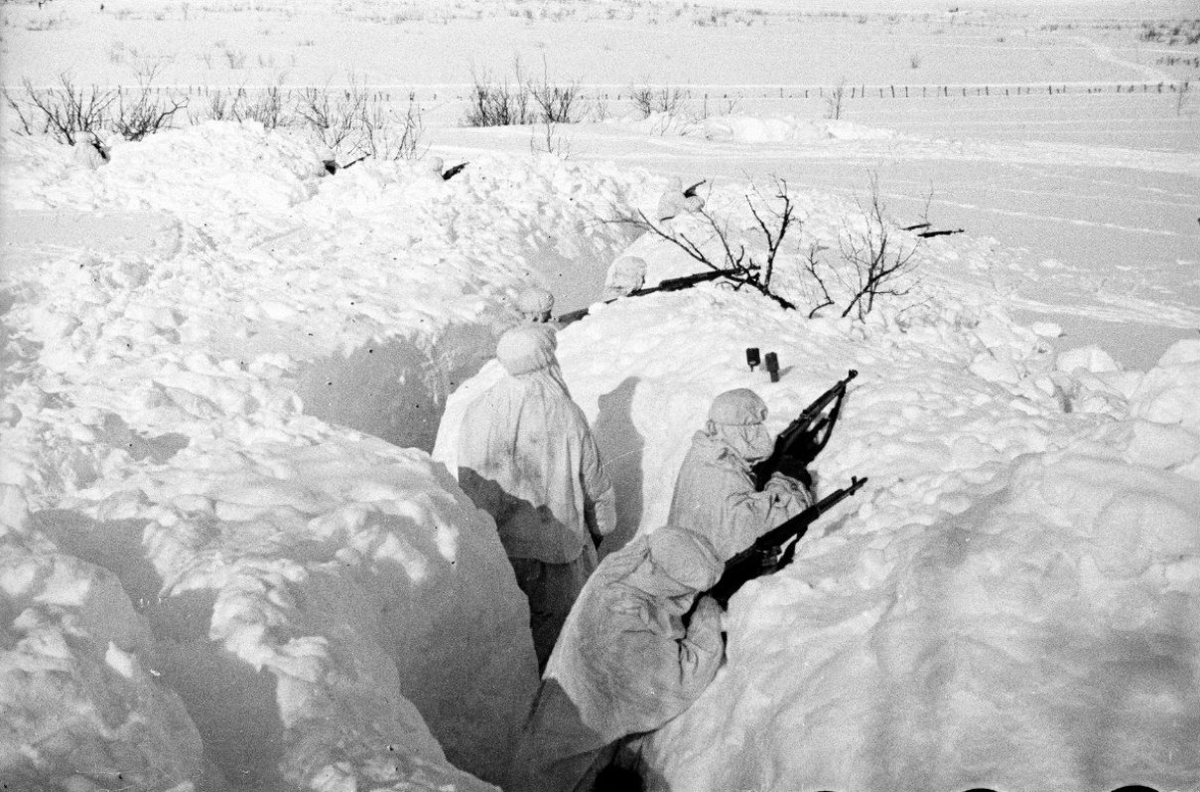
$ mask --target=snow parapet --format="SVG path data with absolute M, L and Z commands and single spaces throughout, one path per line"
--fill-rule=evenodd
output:
M 1190 418 L 1200 411 L 1195 349 L 1188 341 L 1171 348 L 1152 372 L 1107 372 L 1102 356 L 1085 352 L 1056 359 L 1045 340 L 981 301 L 927 285 L 904 310 L 878 309 L 864 323 L 798 318 L 755 296 L 711 286 L 614 302 L 560 331 L 558 355 L 573 396 L 589 418 L 623 506 L 616 541 L 659 528 L 667 516 L 675 474 L 713 396 L 727 389 L 749 386 L 765 398 L 774 432 L 851 367 L 859 370 L 832 441 L 815 466 L 818 495 L 865 475 L 869 485 L 812 528 L 789 569 L 746 586 L 730 603 L 728 664 L 702 699 L 645 744 L 651 789 L 932 789 L 996 788 L 1107 789 L 1134 782 L 1181 789 L 1200 772 L 1193 750 L 1200 730 L 1195 684 L 1200 594 L 1200 436 Z M 450 398 L 434 457 L 453 463 L 455 415 L 500 372 L 490 364 Z M 782 379 L 777 383 L 745 367 L 744 349 L 779 352 Z M 674 267 L 639 242 L 650 268 Z M 1106 399 L 1077 398 L 1100 386 Z

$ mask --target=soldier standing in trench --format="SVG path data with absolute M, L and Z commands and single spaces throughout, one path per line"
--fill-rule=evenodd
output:
M 531 629 L 540 670 L 544 668 L 573 603 L 597 564 L 597 545 L 616 524 L 614 493 L 584 414 L 570 397 L 555 358 L 556 336 L 540 325 L 521 325 L 506 332 L 498 342 L 496 355 L 507 375 L 466 408 L 458 448 L 459 482 L 476 505 L 492 514 L 519 586 L 529 599 Z

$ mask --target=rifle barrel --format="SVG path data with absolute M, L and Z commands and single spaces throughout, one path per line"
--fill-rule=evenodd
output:
M 802 536 L 809 525 L 842 500 L 854 494 L 867 482 L 868 478 L 853 477 L 849 486 L 835 491 L 790 519 L 763 535 L 744 553 L 752 551 L 756 548 L 761 549 L 776 547 L 794 535 Z

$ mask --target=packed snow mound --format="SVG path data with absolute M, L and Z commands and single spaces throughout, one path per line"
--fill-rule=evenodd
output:
M 3 594 L 0 630 L 4 651 L 0 659 L 0 775 L 9 790 L 44 789 L 50 779 L 82 789 L 113 788 L 164 789 L 203 778 L 201 739 L 176 692 L 158 683 L 148 662 L 154 640 L 112 572 L 58 552 L 44 542 L 31 542 L 9 535 L 0 544 L 0 590 Z
M 61 626 L 86 637 L 62 661 L 80 664 L 112 643 L 157 680 L 156 695 L 175 706 L 151 708 L 152 718 L 198 730 L 206 764 L 232 786 L 283 784 L 302 790 L 365 778 L 385 763 L 392 775 L 377 782 L 419 779 L 484 788 L 446 762 L 498 779 L 536 684 L 536 668 L 527 627 L 528 612 L 489 520 L 420 452 L 398 449 L 372 438 L 332 436 L 318 444 L 267 442 L 217 450 L 184 449 L 166 465 L 153 465 L 97 481 L 90 489 L 27 516 L 18 535 L 41 547 L 11 566 L 9 579 L 29 579 L 52 558 L 68 557 L 57 577 L 43 573 L 27 601 L 54 601 L 91 585 L 116 603 L 99 623 Z M 4 720 L 24 724 L 13 743 L 33 744 L 55 709 L 15 717 L 7 705 Z M 80 729 L 80 741 L 103 741 L 117 752 L 134 734 Z M 42 763 L 46 781 L 61 780 L 62 765 L 82 773 L 78 759 L 63 757 L 59 765 Z M 17 606 L 9 628 L 27 639 L 33 614 Z M 48 659 L 24 670 L 42 685 L 53 677 L 54 665 Z M 91 678 L 87 692 L 97 696 L 109 686 Z
M 898 136 L 894 130 L 868 127 L 848 121 L 831 119 L 823 120 L 800 118 L 793 115 L 769 117 L 745 115 L 727 115 L 708 118 L 688 128 L 683 134 L 699 135 L 709 140 L 730 141 L 741 143 L 814 143 L 827 140 L 889 140 Z
M 698 118 L 695 114 L 686 112 L 654 112 L 643 118 L 621 118 L 612 122 L 656 136 L 674 135 L 701 138 L 713 141 L 753 144 L 778 143 L 818 144 L 827 141 L 884 141 L 896 139 L 900 135 L 894 130 L 870 127 L 838 119 L 810 119 L 793 115 L 771 116 L 740 114 L 717 115 Z
M 700 702 L 656 737 L 651 753 L 673 787 L 700 790 L 821 788 L 873 790 L 913 789 L 1111 789 L 1135 782 L 1161 789 L 1191 788 L 1200 773 L 1196 646 L 1200 640 L 1200 500 L 1194 480 L 1126 463 L 1116 448 L 1102 456 L 1088 446 L 1023 459 L 968 495 L 973 507 L 935 523 L 883 531 L 870 529 L 868 519 L 852 519 L 834 536 L 806 543 L 790 569 L 736 597 L 729 614 L 729 663 Z
M 75 167 L 68 148 L 37 137 L 5 140 L 6 209 L 46 230 L 24 236 L 13 258 L 26 262 L 15 273 L 32 293 L 19 296 L 41 303 L 41 342 L 59 347 L 61 358 L 102 362 L 117 357 L 145 358 L 198 348 L 250 367 L 264 353 L 301 399 L 306 413 L 408 446 L 431 448 L 444 396 L 489 357 L 496 335 L 515 318 L 510 304 L 521 290 L 536 283 L 552 290 L 564 311 L 585 304 L 600 291 L 609 262 L 628 239 L 622 227 L 603 222 L 625 199 L 633 178 L 610 167 L 573 164 L 550 157 L 530 159 L 480 155 L 448 182 L 427 162 L 364 162 L 326 178 L 311 144 L 296 134 L 224 122 L 213 122 L 113 146 L 111 162 L 93 171 Z M 122 218 L 108 233 L 62 233 L 55 249 L 45 248 L 52 229 L 75 227 L 82 212 Z M 168 238 L 121 245 L 138 217 Z
M 1013 323 L 1001 310 L 925 283 L 905 306 L 882 304 L 863 322 L 803 317 L 753 294 L 710 285 L 597 305 L 589 316 L 559 331 L 558 355 L 567 384 L 591 423 L 617 494 L 619 525 L 603 551 L 664 525 L 678 468 L 715 395 L 738 386 L 755 389 L 769 405 L 768 429 L 775 432 L 850 369 L 858 370 L 832 441 L 814 467 L 819 496 L 866 475 L 867 486 L 811 528 L 791 568 L 747 586 L 730 604 L 728 665 L 698 704 L 647 742 L 653 789 L 926 789 L 956 792 L 976 785 L 1021 789 L 1108 789 L 1134 781 L 1177 787 L 1196 776 L 1196 647 L 1200 622 L 1200 431 L 1137 417 L 1153 400 L 1131 380 L 1098 410 L 1072 397 L 1097 379 L 1083 364 L 1063 371 L 1043 336 Z M 434 455 L 453 468 L 460 412 L 503 372 L 491 362 L 450 398 Z M 1163 379 L 1163 393 L 1193 394 L 1190 347 L 1171 351 L 1145 380 Z M 744 363 L 749 346 L 779 354 L 780 382 Z M 647 258 L 650 270 L 673 264 Z

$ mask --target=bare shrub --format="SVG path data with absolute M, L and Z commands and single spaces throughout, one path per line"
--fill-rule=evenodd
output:
M 370 98 L 367 91 L 353 81 L 346 89 L 338 91 L 315 88 L 307 88 L 300 92 L 296 102 L 296 114 L 312 128 L 322 143 L 335 150 L 342 148 L 343 144 L 354 139 L 362 127 L 361 118 Z
M 223 52 L 230 68 L 234 70 L 239 70 L 243 69 L 248 58 L 248 54 L 244 51 L 240 50 L 233 50 L 226 48 Z
M 872 310 L 878 298 L 884 296 L 901 296 L 908 293 L 910 286 L 903 285 L 916 266 L 915 256 L 920 244 L 920 237 L 906 243 L 886 214 L 886 207 L 880 195 L 877 174 L 870 173 L 870 196 L 864 201 L 857 201 L 862 214 L 860 223 L 845 222 L 839 240 L 839 248 L 845 266 L 836 269 L 837 275 L 849 291 L 850 297 L 841 314 L 844 318 L 852 313 L 861 320 Z
M 267 130 L 287 125 L 288 117 L 285 92 L 280 85 L 273 85 L 252 96 L 244 87 L 238 89 L 231 105 L 230 112 L 235 121 L 241 122 L 252 121 L 261 123 Z
M 643 211 L 619 214 L 618 220 L 670 243 L 707 268 L 722 271 L 735 290 L 749 287 L 786 309 L 806 308 L 809 319 L 827 307 L 840 308 L 840 316 L 863 320 L 883 297 L 903 296 L 911 290 L 921 239 L 903 234 L 887 217 L 875 174 L 870 174 L 870 198 L 858 203 L 862 215 L 845 218 L 839 244 L 840 257 L 827 258 L 828 249 L 812 241 L 805 243 L 802 234 L 803 227 L 786 181 L 775 176 L 772 190 L 765 194 L 757 188 L 745 196 L 748 217 L 738 232 L 732 232 L 729 224 L 704 206 L 691 212 L 700 220 L 685 231 L 681 226 L 652 221 Z M 787 294 L 781 293 L 777 275 L 786 270 Z M 753 253 L 746 246 L 750 239 Z
M 414 159 L 422 155 L 419 145 L 424 132 L 423 121 L 419 107 L 411 101 L 402 115 L 378 101 L 364 108 L 361 118 L 362 129 L 359 141 L 356 145 L 362 156 L 383 160 Z
M 497 126 L 535 124 L 541 122 L 550 125 L 572 124 L 581 121 L 586 110 L 579 82 L 559 84 L 550 81 L 544 57 L 541 81 L 525 76 L 519 58 L 514 61 L 514 79 L 494 80 L 488 72 L 478 74 L 472 69 L 472 86 L 469 106 L 463 122 L 468 126 Z
M 721 221 L 704 206 L 694 211 L 709 233 L 709 239 L 697 241 L 682 230 L 653 221 L 641 210 L 618 217 L 619 221 L 656 236 L 680 249 L 694 260 L 711 269 L 726 271 L 725 279 L 734 284 L 735 290 L 746 287 L 757 291 L 787 310 L 797 308 L 792 302 L 774 290 L 772 282 L 778 257 L 788 233 L 794 228 L 798 233 L 800 224 L 785 181 L 776 177 L 774 194 L 768 198 L 755 189 L 753 198 L 747 194 L 746 201 L 757 228 L 763 235 L 766 245 L 765 254 L 756 258 L 748 254 L 745 245 L 733 240 L 727 222 Z M 715 255 L 709 252 L 713 247 L 718 251 Z
M 554 85 L 544 79 L 541 84 L 529 86 L 531 94 L 545 122 L 552 124 L 564 124 L 577 123 L 581 114 L 580 89 L 577 83 L 565 85 Z
M 658 87 L 644 86 L 635 86 L 630 88 L 630 98 L 635 107 L 645 118 L 657 113 L 679 114 L 685 111 L 691 97 L 690 91 L 678 87 L 662 86 Z
M 519 62 L 516 62 L 516 81 L 510 83 L 507 77 L 500 81 L 495 81 L 487 71 L 477 75 L 473 67 L 471 71 L 472 83 L 470 102 L 464 120 L 466 126 L 480 127 L 530 124 L 535 118 L 530 106 L 531 98 L 529 89 L 522 78 Z
M 545 153 L 554 155 L 562 159 L 570 159 L 572 148 L 571 141 L 561 133 L 559 124 L 544 117 L 541 122 L 532 126 L 531 131 L 530 148 L 533 153 Z
M 826 108 L 826 117 L 835 120 L 840 119 L 842 113 L 845 96 L 845 77 L 840 82 L 831 92 L 829 96 L 825 98 Z
M 5 102 L 17 115 L 22 134 L 50 133 L 58 142 L 73 145 L 82 133 L 98 131 L 108 125 L 111 107 L 118 97 L 117 90 L 93 86 L 86 88 L 76 85 L 66 72 L 59 76 L 59 87 L 36 90 L 28 78 L 21 81 L 25 92 L 17 98 L 4 89 Z
M 159 65 L 143 66 L 138 69 L 137 79 L 138 85 L 127 98 L 124 90 L 118 87 L 116 109 L 113 118 L 113 127 L 124 139 L 136 141 L 171 126 L 174 115 L 188 105 L 188 98 L 173 91 L 168 91 L 164 94 L 152 88 L 151 84 L 157 75 Z

